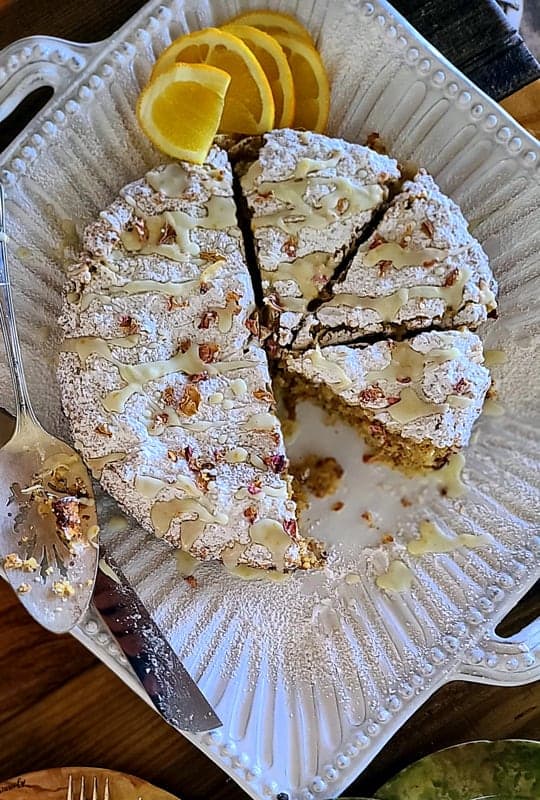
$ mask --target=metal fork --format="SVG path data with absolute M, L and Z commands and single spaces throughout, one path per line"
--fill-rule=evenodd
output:
M 98 778 L 95 776 L 92 777 L 92 793 L 89 799 L 87 798 L 85 788 L 85 777 L 81 775 L 81 784 L 79 793 L 78 794 L 74 788 L 74 782 L 73 775 L 68 775 L 68 783 L 66 800 L 76 800 L 77 796 L 79 800 L 111 800 L 109 781 L 109 777 L 106 777 L 102 796 L 100 797 L 98 786 Z M 137 796 L 137 800 L 143 800 L 141 796 Z
M 106 778 L 102 796 L 100 796 L 98 789 L 98 780 L 96 776 L 92 776 L 92 791 L 91 795 L 88 799 L 86 795 L 85 776 L 81 777 L 80 792 L 78 794 L 74 788 L 74 780 L 72 775 L 70 774 L 68 778 L 68 783 L 66 800 L 75 800 L 78 795 L 78 800 L 110 800 L 109 777 Z

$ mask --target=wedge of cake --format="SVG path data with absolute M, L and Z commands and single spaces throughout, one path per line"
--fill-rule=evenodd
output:
M 317 299 L 335 273 L 376 211 L 386 201 L 390 184 L 401 176 L 395 160 L 365 147 L 314 133 L 282 129 L 266 134 L 256 159 L 249 165 L 242 163 L 240 183 L 247 204 L 266 308 L 265 323 L 270 328 L 274 341 L 281 346 L 289 346 L 310 303 Z
M 406 181 L 400 193 L 392 200 L 375 230 L 360 247 L 350 265 L 331 287 L 331 297 L 305 319 L 293 345 L 300 349 L 310 346 L 314 340 L 322 344 L 348 342 L 366 335 L 384 333 L 389 335 L 433 327 L 446 328 L 464 326 L 474 329 L 490 315 L 495 314 L 497 287 L 486 255 L 481 246 L 468 231 L 467 223 L 457 205 L 440 191 L 430 175 L 421 169 L 412 181 Z
M 234 570 L 248 567 L 284 571 L 315 566 L 321 562 L 319 548 L 299 535 L 280 426 L 275 409 L 265 353 L 253 336 L 254 297 L 236 217 L 231 171 L 224 151 L 214 146 L 203 167 L 182 163 L 163 166 L 122 190 L 119 197 L 84 234 L 84 252 L 69 272 L 70 282 L 61 320 L 65 337 L 59 359 L 58 373 L 64 406 L 78 449 L 106 490 L 145 527 L 200 560 L 219 559 Z
M 453 453 L 467 445 L 473 424 L 481 412 L 483 401 L 490 384 L 490 374 L 485 366 L 481 339 L 468 330 L 420 333 L 402 342 L 383 340 L 373 344 L 337 345 L 285 353 L 282 367 L 285 381 L 297 398 L 311 398 L 355 427 L 373 449 L 377 458 L 410 473 L 426 468 L 440 468 Z

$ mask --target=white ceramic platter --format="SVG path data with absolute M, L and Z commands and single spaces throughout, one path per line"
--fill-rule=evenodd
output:
M 243 582 L 215 566 L 201 567 L 195 592 L 178 578 L 172 552 L 143 532 L 127 541 L 109 533 L 118 561 L 224 722 L 223 729 L 192 739 L 255 799 L 286 791 L 292 798 L 333 797 L 343 791 L 403 723 L 440 685 L 456 678 L 514 684 L 540 677 L 540 625 L 536 622 L 509 641 L 496 637 L 494 627 L 540 575 L 538 409 L 538 254 L 540 250 L 538 144 L 489 99 L 465 80 L 384 2 L 293 0 L 265 4 L 297 15 L 316 37 L 333 83 L 330 133 L 361 142 L 369 132 L 378 131 L 396 156 L 426 166 L 460 205 L 490 256 L 501 288 L 500 320 L 485 327 L 487 347 L 504 349 L 508 361 L 495 372 L 505 416 L 482 418 L 466 461 L 467 494 L 454 500 L 442 499 L 435 485 L 408 480 L 384 468 L 363 464 L 361 442 L 343 427 L 327 427 L 316 410 L 303 409 L 301 432 L 290 453 L 334 454 L 347 470 L 337 494 L 314 505 L 305 524 L 331 543 L 329 569 L 322 575 L 297 575 L 285 583 Z M 65 434 L 53 372 L 64 249 L 69 248 L 74 221 L 78 229 L 111 201 L 121 186 L 141 175 L 160 158 L 137 129 L 133 105 L 156 55 L 180 32 L 222 22 L 256 2 L 175 0 L 166 5 L 151 2 L 109 40 L 95 45 L 76 45 L 40 37 L 15 43 L 0 55 L 0 120 L 36 85 L 54 85 L 54 98 L 0 158 L 0 173 L 8 192 L 10 248 L 24 353 L 39 417 L 52 430 Z M 434 520 L 451 536 L 472 532 L 487 537 L 487 546 L 472 550 L 457 546 L 445 555 L 411 556 L 405 548 L 423 518 Z M 75 634 L 137 692 L 137 684 L 94 612 Z M 404 592 L 382 591 L 375 582 L 394 559 L 406 562 L 415 577 Z M 12 411 L 6 365 L 0 363 L 0 399 Z M 360 514 L 373 511 L 375 527 L 369 527 Z M 329 510 L 336 499 L 346 503 L 341 513 Z M 393 535 L 392 544 L 380 544 L 387 532 Z

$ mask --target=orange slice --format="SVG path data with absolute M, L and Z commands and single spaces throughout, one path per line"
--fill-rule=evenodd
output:
M 140 94 L 137 104 L 137 116 L 142 129 L 152 142 L 165 153 L 176 158 L 196 163 L 203 163 L 207 155 L 219 125 L 223 110 L 226 95 L 231 79 L 227 73 L 212 66 L 176 63 L 152 80 Z
M 327 74 L 320 55 L 312 44 L 291 34 L 276 32 L 274 36 L 285 52 L 292 73 L 295 90 L 295 113 L 292 127 L 305 129 L 324 133 L 328 119 L 330 103 L 330 88 Z
M 293 17 L 287 14 L 266 10 L 256 10 L 243 13 L 232 19 L 229 24 L 239 24 L 253 26 L 271 35 L 278 33 L 284 33 L 294 35 L 313 43 L 312 38 L 307 30 Z
M 272 129 L 274 124 L 274 100 L 268 80 L 261 66 L 252 52 L 242 40 L 230 33 L 214 28 L 209 28 L 178 38 L 161 55 L 154 67 L 152 79 L 159 75 L 171 65 L 179 61 L 195 64 L 205 63 L 229 73 L 231 80 L 226 98 L 219 130 L 225 133 L 259 134 Z
M 274 101 L 275 111 L 275 117 L 274 126 L 279 127 L 288 127 L 292 124 L 294 116 L 294 88 L 292 74 L 283 50 L 276 40 L 268 34 L 249 25 L 227 24 L 223 29 L 239 38 L 247 45 L 259 62 L 264 71 L 270 85 Z

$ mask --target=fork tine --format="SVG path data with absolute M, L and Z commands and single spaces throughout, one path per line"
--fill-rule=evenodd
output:
M 79 800 L 85 800 L 85 781 L 84 776 L 82 776 L 81 781 L 81 786 L 80 791 Z
M 92 800 L 98 800 L 98 787 L 97 778 L 95 775 L 92 780 Z
M 109 785 L 109 779 L 107 776 L 105 783 L 104 796 L 103 800 L 110 800 Z
M 69 774 L 68 779 L 68 783 L 66 800 L 73 800 L 73 778 L 71 774 Z

